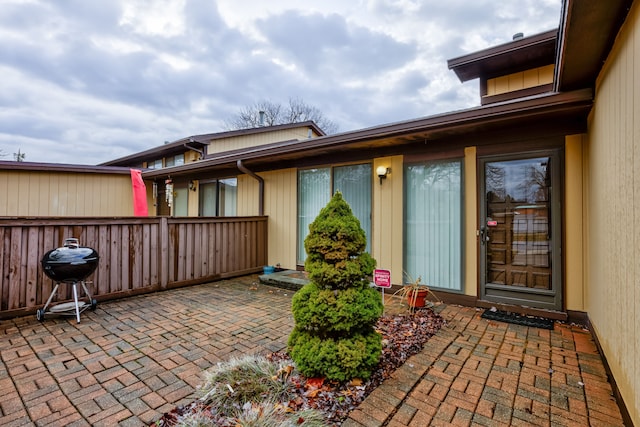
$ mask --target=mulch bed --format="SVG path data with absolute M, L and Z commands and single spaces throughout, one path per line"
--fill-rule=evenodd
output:
M 385 314 L 379 321 L 376 328 L 383 338 L 383 349 L 380 361 L 369 380 L 363 382 L 356 380 L 346 383 L 325 382 L 320 379 L 308 379 L 297 373 L 289 379 L 295 387 L 294 397 L 285 405 L 295 411 L 306 408 L 313 408 L 322 411 L 326 417 L 327 425 L 340 426 L 350 412 L 354 409 L 377 387 L 411 356 L 421 351 L 424 345 L 444 324 L 444 319 L 429 308 L 418 309 L 413 313 Z M 215 411 L 201 401 L 197 400 L 188 405 L 177 407 L 150 425 L 159 427 L 175 426 L 180 417 L 193 412 L 210 413 L 213 421 Z M 291 360 L 285 352 L 271 353 L 268 358 L 279 361 Z M 227 424 L 216 424 L 223 426 Z

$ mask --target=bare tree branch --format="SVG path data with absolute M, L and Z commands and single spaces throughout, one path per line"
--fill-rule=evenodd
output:
M 225 127 L 229 130 L 234 130 L 276 125 L 283 124 L 297 123 L 307 121 L 314 121 L 325 133 L 330 134 L 335 133 L 339 130 L 337 124 L 326 118 L 322 112 L 316 107 L 309 105 L 299 98 L 290 98 L 287 106 L 280 104 L 265 100 L 257 102 L 249 106 L 243 107 L 236 115 L 231 117 L 225 121 Z

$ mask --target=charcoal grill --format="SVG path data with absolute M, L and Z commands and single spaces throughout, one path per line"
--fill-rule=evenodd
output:
M 62 315 L 75 315 L 78 323 L 80 323 L 80 313 L 89 308 L 95 310 L 98 302 L 92 298 L 86 285 L 91 283 L 84 280 L 93 273 L 97 267 L 99 258 L 98 254 L 94 249 L 87 247 L 81 247 L 77 238 L 69 238 L 64 241 L 63 246 L 49 251 L 42 257 L 41 264 L 45 274 L 54 281 L 55 285 L 44 307 L 36 311 L 36 316 L 39 321 L 43 321 L 47 313 Z M 72 284 L 73 296 L 74 301 L 50 305 L 59 288 L 60 284 Z M 80 284 L 85 293 L 85 297 L 78 299 L 78 284 Z

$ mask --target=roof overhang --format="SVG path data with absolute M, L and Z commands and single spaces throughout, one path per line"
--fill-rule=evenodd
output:
M 448 60 L 448 67 L 455 72 L 462 83 L 476 78 L 492 78 L 518 72 L 537 67 L 553 64 L 555 56 L 557 33 L 556 29 L 517 40 L 466 55 Z
M 109 161 L 100 164 L 100 166 L 127 165 L 136 165 L 148 160 L 153 157 L 160 158 L 182 153 L 189 149 L 194 149 L 201 152 L 208 143 L 201 140 L 194 139 L 199 136 L 191 137 L 185 138 L 172 142 L 168 142 L 161 146 Z
M 560 25 L 558 49 L 556 56 L 555 79 L 555 91 L 567 91 L 587 87 L 593 87 L 596 79 L 603 65 L 634 0 L 589 0 L 564 0 L 562 9 Z
M 549 93 L 438 115 L 301 141 L 294 140 L 227 152 L 204 160 L 175 167 L 143 171 L 144 179 L 158 179 L 168 177 L 198 178 L 204 175 L 211 177 L 237 173 L 236 161 L 241 160 L 245 166 L 255 171 L 274 169 L 276 165 L 294 167 L 302 161 L 329 155 L 337 159 L 350 152 L 367 152 L 384 149 L 390 152 L 402 153 L 408 146 L 436 141 L 462 137 L 500 130 L 508 126 L 514 128 L 521 126 L 535 124 L 538 128 L 542 128 L 552 121 L 559 123 L 572 123 L 584 121 L 585 128 L 579 131 L 586 131 L 586 117 L 592 105 L 592 91 L 588 89 L 565 93 Z
M 30 162 L 0 161 L 0 170 L 22 171 L 35 172 L 59 172 L 82 173 L 115 174 L 130 174 L 130 167 L 103 166 L 67 164 Z
M 199 152 L 203 151 L 204 147 L 217 140 L 227 138 L 265 133 L 289 129 L 300 128 L 309 128 L 316 134 L 321 136 L 325 135 L 324 131 L 317 126 L 315 122 L 311 121 L 300 122 L 278 125 L 244 129 L 213 133 L 194 135 L 171 142 L 168 142 L 161 146 L 157 147 L 100 164 L 104 166 L 125 165 L 132 165 L 139 164 L 152 158 L 160 158 L 178 154 L 185 152 L 185 149 L 192 149 Z

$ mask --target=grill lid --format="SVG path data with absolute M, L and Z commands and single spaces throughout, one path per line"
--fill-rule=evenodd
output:
M 81 247 L 77 238 L 67 238 L 63 246 L 52 250 L 46 253 L 43 257 L 41 261 L 44 273 L 50 278 L 55 281 L 77 282 L 83 280 L 95 271 L 98 265 L 99 255 L 94 249 L 87 247 Z

